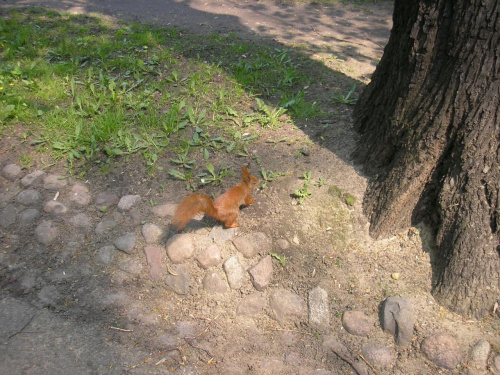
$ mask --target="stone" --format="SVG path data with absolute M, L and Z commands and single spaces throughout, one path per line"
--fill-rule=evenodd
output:
M 48 190 L 52 190 L 54 191 L 59 190 L 67 186 L 68 184 L 67 179 L 63 176 L 62 176 L 51 174 L 44 176 L 43 181 L 43 185 L 44 189 Z
M 131 254 L 136 244 L 136 237 L 135 233 L 128 233 L 126 234 L 121 236 L 117 238 L 113 241 L 114 246 L 119 250 L 124 252 L 128 254 Z
M 299 323 L 305 321 L 307 316 L 307 309 L 305 301 L 303 301 L 301 297 L 294 292 L 283 289 L 276 289 L 271 295 L 269 299 L 269 305 L 271 308 L 275 319 L 282 324 L 288 322 Z
M 44 287 L 39 291 L 38 295 L 39 301 L 38 305 L 43 308 L 46 307 L 53 307 L 57 306 L 58 301 L 62 298 L 61 294 L 58 292 L 57 288 L 53 285 L 49 285 Z
M 264 312 L 264 307 L 266 306 L 266 302 L 263 296 L 259 293 L 254 293 L 244 297 L 237 307 L 236 314 L 242 316 L 254 316 Z
M 119 269 L 127 273 L 134 275 L 138 275 L 142 272 L 143 266 L 141 263 L 132 259 L 128 259 L 128 260 L 123 261 L 118 265 Z
M 54 242 L 57 238 L 59 234 L 59 231 L 55 223 L 50 220 L 44 220 L 36 227 L 35 232 L 36 237 L 37 241 L 45 245 L 48 245 Z
M 396 357 L 394 351 L 381 344 L 369 343 L 365 343 L 362 347 L 361 351 L 366 360 L 376 368 L 380 370 L 389 370 L 394 366 L 396 361 Z
M 269 237 L 265 234 L 261 232 L 253 232 L 248 234 L 234 239 L 233 242 L 238 251 L 246 258 L 251 258 L 259 254 L 268 254 L 272 249 L 272 243 Z
M 106 212 L 107 211 L 112 207 L 117 205 L 119 201 L 119 197 L 115 194 L 111 193 L 100 193 L 95 197 L 94 206 L 102 212 Z
M 2 173 L 3 177 L 4 177 L 9 180 L 13 181 L 21 177 L 21 167 L 15 164 L 8 164 L 3 168 Z
M 493 369 L 498 373 L 500 373 L 500 354 L 496 354 L 493 359 L 492 364 L 492 369 Z
M 132 207 L 140 201 L 140 196 L 138 195 L 125 195 L 119 200 L 118 205 L 118 211 L 121 212 L 129 211 Z
M 345 330 L 349 333 L 353 335 L 360 336 L 367 336 L 374 327 L 374 322 L 367 316 L 361 311 L 344 311 L 342 319 L 342 323 Z
M 191 258 L 194 254 L 194 246 L 192 238 L 189 234 L 176 234 L 170 238 L 167 242 L 166 246 L 167 250 L 167 254 L 171 261 L 175 264 L 181 263 Z
M 487 367 L 488 359 L 491 349 L 491 345 L 487 340 L 483 338 L 476 342 L 472 348 L 470 354 L 470 360 L 469 365 L 472 369 L 485 371 Z
M 78 183 L 71 187 L 69 199 L 72 202 L 79 206 L 86 206 L 90 203 L 91 199 L 91 197 L 89 193 L 89 190 L 85 185 Z
M 444 333 L 437 333 L 424 339 L 421 345 L 421 352 L 427 359 L 439 366 L 446 369 L 451 370 L 455 369 L 460 362 L 462 357 L 460 350 L 456 341 L 451 335 Z
M 173 204 L 165 204 L 161 205 L 158 205 L 151 208 L 151 212 L 156 216 L 160 218 L 169 217 L 173 217 L 177 205 Z
M 203 289 L 209 294 L 213 294 L 218 293 L 222 294 L 228 291 L 228 286 L 226 282 L 219 273 L 218 271 L 211 271 L 206 274 L 203 280 Z
M 226 260 L 223 265 L 224 270 L 229 284 L 232 289 L 238 289 L 242 287 L 246 279 L 246 274 L 245 270 L 243 266 L 236 255 L 234 255 Z
M 60 215 L 62 215 L 68 211 L 68 208 L 63 204 L 59 202 L 54 200 L 49 200 L 51 201 L 46 202 L 43 208 L 44 211 L 54 217 L 56 217 Z
M 396 344 L 403 347 L 410 345 L 413 337 L 413 329 L 414 323 L 413 308 L 408 300 L 397 296 L 393 296 L 387 298 L 384 302 L 382 314 L 382 329 L 395 337 Z
M 98 223 L 95 229 L 95 231 L 96 235 L 100 236 L 106 233 L 108 233 L 118 225 L 118 224 L 119 223 L 112 219 L 103 219 L 102 221 Z
M 164 272 L 164 268 L 163 263 L 164 265 L 165 250 L 161 246 L 155 245 L 148 245 L 144 247 L 144 253 L 145 253 L 150 275 L 150 278 L 154 281 L 158 281 L 162 279 Z
M 309 319 L 309 324 L 314 328 L 325 329 L 329 327 L 330 321 L 330 316 L 328 295 L 327 291 L 318 286 L 310 291 L 308 297 Z
M 151 223 L 147 223 L 142 226 L 141 232 L 147 244 L 157 243 L 161 241 L 164 234 L 163 230 L 160 227 L 155 224 Z
M 271 256 L 268 255 L 263 258 L 255 265 L 250 268 L 248 272 L 249 272 L 252 282 L 252 283 L 256 290 L 261 291 L 265 290 L 268 286 L 271 280 L 273 273 L 273 269 Z
M 36 206 L 40 204 L 41 202 L 41 194 L 36 190 L 31 189 L 27 190 L 24 190 L 18 193 L 16 197 L 16 202 L 22 205 L 30 207 Z
M 0 227 L 2 228 L 6 228 L 11 225 L 16 221 L 17 214 L 17 210 L 15 206 L 11 204 L 9 204 L 0 211 Z
M 277 240 L 277 242 L 278 246 L 283 250 L 284 250 L 290 247 L 290 245 L 288 241 L 285 239 L 281 238 Z
M 29 225 L 33 223 L 40 217 L 41 213 L 37 209 L 31 208 L 29 208 L 24 210 L 20 213 L 19 218 L 21 225 L 24 226 Z
M 220 264 L 222 260 L 220 251 L 219 247 L 215 244 L 211 244 L 205 249 L 200 252 L 196 257 L 197 261 L 202 268 L 207 269 L 211 267 L 214 267 Z
M 106 265 L 111 263 L 114 253 L 115 249 L 113 245 L 108 245 L 100 248 L 97 252 L 95 258 L 96 262 Z
M 41 181 L 44 176 L 45 176 L 45 172 L 38 170 L 29 174 L 22 178 L 20 182 L 23 187 L 28 187 L 36 184 Z
M 240 227 L 224 229 L 222 226 L 218 225 L 213 227 L 208 236 L 214 243 L 223 242 L 233 239 L 236 234 L 238 233 Z
M 0 300 L 0 345 L 7 345 L 10 338 L 26 329 L 29 324 L 35 315 L 36 309 L 28 303 L 26 302 L 9 297 Z
M 177 265 L 177 266 L 173 267 L 173 271 L 176 275 L 169 273 L 165 278 L 165 283 L 167 288 L 180 295 L 186 295 L 189 293 L 191 281 L 190 268 L 188 264 Z
M 92 227 L 92 223 L 91 220 L 87 214 L 83 213 L 78 213 L 69 219 L 68 222 L 71 226 L 75 227 L 75 228 L 88 230 Z

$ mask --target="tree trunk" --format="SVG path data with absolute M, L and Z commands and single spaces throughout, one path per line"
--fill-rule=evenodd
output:
M 422 219 L 432 222 L 436 230 L 437 253 L 433 273 L 433 293 L 442 304 L 464 315 L 480 317 L 491 311 L 500 291 L 500 201 L 500 2 L 495 0 L 423 0 L 412 2 L 396 0 L 390 39 L 374 75 L 355 108 L 355 125 L 362 136 L 354 155 L 355 159 L 366 166 L 367 173 L 373 177 L 364 200 L 364 210 L 371 220 L 370 233 L 376 238 L 391 235 Z

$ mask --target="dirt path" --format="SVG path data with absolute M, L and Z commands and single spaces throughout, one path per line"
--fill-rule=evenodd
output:
M 279 143 L 271 147 L 263 142 L 254 146 L 267 170 L 288 171 L 288 175 L 255 194 L 257 202 L 242 211 L 239 230 L 224 230 L 205 221 L 194 221 L 179 236 L 169 231 L 169 222 L 180 197 L 180 184 L 165 177 L 152 181 L 140 165 L 123 161 L 105 176 L 90 169 L 84 181 L 66 177 L 60 164 L 44 171 L 37 162 L 30 170 L 19 169 L 19 149 L 25 147 L 21 139 L 3 137 L 0 144 L 0 373 L 11 374 L 346 374 L 464 374 L 468 367 L 479 366 L 478 374 L 497 371 L 500 344 L 498 320 L 466 321 L 440 308 L 430 296 L 431 272 L 429 250 L 432 245 L 423 227 L 380 241 L 370 240 L 360 204 L 367 182 L 349 159 L 356 135 L 351 128 L 351 108 L 336 109 L 331 119 L 298 127 L 288 124 L 279 130 L 290 139 L 326 138 L 325 147 L 313 141 L 305 149 L 301 144 Z M 271 1 L 54 1 L 0 1 L 0 7 L 41 5 L 75 13 L 93 12 L 120 19 L 179 26 L 193 33 L 232 32 L 253 40 L 272 39 L 291 48 L 299 48 L 328 68 L 335 67 L 354 80 L 366 82 L 382 53 L 389 34 L 391 9 L 389 1 L 358 6 L 281 5 Z M 316 181 L 321 175 L 333 188 L 315 186 L 305 205 L 291 204 L 290 193 L 302 185 L 301 174 L 309 170 Z M 328 81 L 312 80 L 310 90 L 311 96 L 339 78 L 331 76 Z M 398 317 L 397 332 L 390 333 L 391 319 L 380 319 L 385 314 Z M 389 296 L 402 296 L 389 311 L 384 301 Z M 345 191 L 357 198 L 354 204 L 346 204 Z M 334 122 L 336 130 L 324 130 Z

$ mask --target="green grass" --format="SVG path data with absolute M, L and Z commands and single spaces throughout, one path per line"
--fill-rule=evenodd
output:
M 98 159 L 141 153 L 149 170 L 153 173 L 158 156 L 166 149 L 176 150 L 178 156 L 191 160 L 186 151 L 200 155 L 207 160 L 214 154 L 223 150 L 243 156 L 248 155 L 246 144 L 255 138 L 241 136 L 244 128 L 256 128 L 253 132 L 246 129 L 245 133 L 257 134 L 259 127 L 277 128 L 288 119 L 284 114 L 297 118 L 316 116 L 321 112 L 317 106 L 305 100 L 302 89 L 310 80 L 302 65 L 305 58 L 292 51 L 241 40 L 234 35 L 211 34 L 209 38 L 193 35 L 183 35 L 175 28 L 158 28 L 151 25 L 129 24 L 112 25 L 98 18 L 81 15 L 76 16 L 35 8 L 23 11 L 13 10 L 0 19 L 0 124 L 2 133 L 11 126 L 21 126 L 32 136 L 31 142 L 51 151 L 54 158 L 66 158 L 71 172 L 78 165 Z

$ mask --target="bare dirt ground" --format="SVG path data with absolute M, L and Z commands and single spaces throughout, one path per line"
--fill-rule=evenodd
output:
M 150 177 L 139 159 L 117 161 L 105 176 L 96 168 L 88 170 L 84 180 L 56 178 L 68 174 L 61 163 L 29 182 L 25 177 L 43 168 L 37 159 L 29 169 L 11 173 L 5 166 L 19 163 L 19 155 L 28 152 L 21 136 L 4 137 L 0 142 L 0 289 L 0 374 L 332 374 L 432 374 L 495 373 L 500 344 L 498 319 L 466 320 L 440 307 L 431 297 L 431 238 L 424 226 L 376 242 L 368 236 L 368 225 L 360 204 L 368 181 L 349 158 L 357 139 L 351 121 L 352 107 L 331 103 L 331 93 L 368 82 L 388 38 L 391 25 L 391 3 L 386 1 L 357 5 L 340 4 L 329 6 L 292 4 L 267 1 L 60 1 L 2 0 L 0 8 L 41 5 L 61 11 L 102 14 L 109 18 L 178 26 L 191 33 L 232 32 L 255 41 L 265 40 L 298 49 L 326 67 L 312 79 L 306 94 L 330 109 L 331 117 L 323 121 L 288 122 L 268 137 L 264 132 L 251 149 L 259 162 L 249 167 L 256 176 L 260 168 L 288 173 L 255 192 L 256 203 L 242 210 L 239 230 L 223 230 L 211 221 L 193 221 L 183 233 L 184 254 L 166 254 L 173 232 L 168 229 L 173 207 L 186 193 L 181 183 L 164 176 Z M 414 326 L 412 342 L 404 347 L 396 345 L 393 336 L 381 330 L 380 314 L 385 297 L 402 296 L 413 305 Z M 445 370 L 422 356 L 421 343 L 427 336 L 444 332 L 452 335 L 458 346 L 458 368 Z M 365 335 L 347 333 L 341 317 L 347 311 L 362 311 L 369 328 Z M 272 274 L 264 288 L 247 273 L 271 253 L 278 255 L 272 258 Z M 491 345 L 481 369 L 475 369 L 469 353 L 478 340 L 485 338 Z M 309 170 L 312 175 L 311 195 L 301 206 L 289 195 L 303 186 L 302 175 Z M 383 345 L 388 362 L 362 354 L 367 344 Z M 228 160 L 236 173 L 226 186 L 205 191 L 217 195 L 238 181 L 239 160 Z M 332 188 L 333 184 L 357 198 L 352 206 Z M 202 263 L 208 247 L 215 244 L 213 263 L 205 267 Z M 245 271 L 240 277 L 226 265 L 232 257 Z M 46 208 L 55 195 L 68 211 Z M 350 356 L 338 356 L 332 349 L 331 339 L 343 347 Z M 139 200 L 130 208 L 124 206 L 124 197 L 135 195 Z M 258 243 L 255 252 L 243 255 L 242 249 Z M 310 297 L 319 286 L 327 298 Z M 158 162 L 168 171 L 169 155 Z M 322 318 L 319 323 L 311 317 L 319 308 Z M 276 143 L 265 142 L 269 137 L 288 140 Z M 326 185 L 316 184 L 321 176 Z M 193 255 L 185 257 L 192 245 Z

